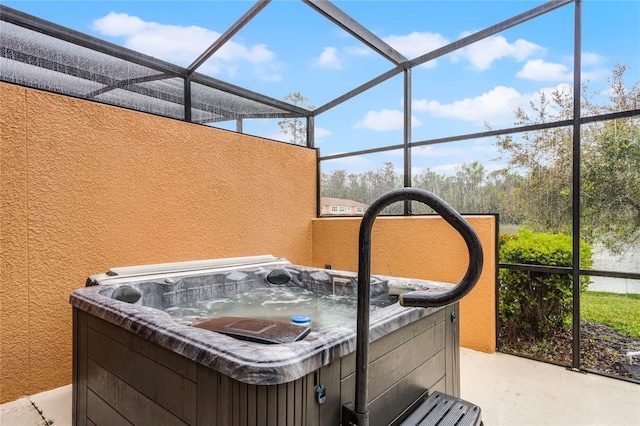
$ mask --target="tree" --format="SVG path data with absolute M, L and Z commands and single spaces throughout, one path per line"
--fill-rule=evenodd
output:
M 327 197 L 338 198 L 344 199 L 348 197 L 347 194 L 349 190 L 349 186 L 347 186 L 347 174 L 346 170 L 336 170 L 329 175 L 323 174 L 322 181 L 323 195 Z
M 374 180 L 374 199 L 389 191 L 402 187 L 402 175 L 396 174 L 395 168 L 391 162 L 384 162 L 382 167 L 378 168 Z M 402 202 L 396 202 L 383 209 L 384 210 L 380 213 L 389 215 L 400 214 L 405 210 Z
M 328 174 L 322 173 L 322 195 L 326 197 L 331 197 L 342 198 L 361 202 L 365 204 L 370 204 L 381 195 L 391 190 L 402 186 L 402 176 L 396 173 L 393 164 L 387 161 L 375 171 L 369 171 L 359 174 L 348 174 L 346 170 L 335 170 Z M 383 214 L 401 214 L 403 210 L 402 203 L 396 203 L 384 209 Z
M 523 223 L 524 218 L 522 212 L 516 208 L 516 204 L 511 201 L 515 198 L 513 195 L 523 183 L 524 179 L 520 174 L 515 173 L 511 173 L 507 170 L 503 169 L 494 171 L 488 174 L 486 178 L 486 191 L 485 196 L 487 199 L 487 212 L 493 213 L 498 212 L 500 215 L 500 220 L 501 224 L 519 225 Z
M 455 167 L 455 179 L 457 191 L 457 200 L 456 204 L 460 212 L 467 213 L 472 213 L 487 212 L 487 200 L 485 196 L 486 190 L 485 180 L 486 174 L 485 168 L 478 160 L 471 163 L 464 163 Z
M 457 209 L 458 208 L 454 204 L 452 195 L 453 177 L 437 173 L 429 168 L 425 168 L 418 174 L 414 175 L 412 184 L 414 187 L 426 190 L 435 194 Z M 413 212 L 419 214 L 430 213 L 434 213 L 434 211 L 426 205 L 422 203 L 413 203 Z
M 508 171 L 523 173 L 524 178 L 520 186 L 511 194 L 509 202 L 524 214 L 525 224 L 538 231 L 555 233 L 570 232 L 571 223 L 572 155 L 572 134 L 570 128 L 553 128 L 534 132 L 527 132 L 518 137 L 510 135 L 497 138 L 496 144 L 501 153 L 501 158 L 508 160 Z M 541 92 L 537 98 L 529 102 L 529 112 L 522 107 L 515 109 L 516 125 L 538 124 L 570 119 L 572 112 L 572 93 L 567 86 L 559 86 L 549 93 Z
M 457 166 L 455 175 L 451 176 L 438 173 L 427 167 L 413 176 L 412 187 L 428 190 L 437 195 L 458 211 L 464 213 L 500 213 L 502 219 L 510 224 L 519 224 L 522 220 L 510 203 L 510 195 L 522 184 L 523 176 L 503 170 L 487 173 L 485 167 L 477 161 L 468 164 L 464 163 Z M 348 174 L 345 169 L 322 174 L 322 194 L 326 197 L 344 198 L 370 204 L 381 195 L 393 189 L 403 187 L 403 176 L 397 173 L 392 163 L 386 162 L 376 170 L 357 174 Z M 422 203 L 414 202 L 411 207 L 414 214 L 435 213 L 432 209 Z M 383 214 L 402 214 L 404 210 L 402 203 L 396 203 L 384 210 Z
M 426 168 L 413 176 L 412 187 L 428 190 L 437 195 L 458 211 L 464 213 L 500 213 L 501 221 L 511 224 L 521 224 L 522 218 L 510 202 L 512 193 L 517 190 L 524 180 L 521 175 L 503 170 L 487 173 L 485 167 L 477 161 L 469 164 L 464 163 L 457 166 L 455 175 L 451 176 Z M 403 175 L 397 174 L 392 163 L 386 162 L 376 170 L 357 174 L 350 174 L 345 170 L 337 170 L 322 174 L 322 195 L 326 197 L 344 198 L 370 204 L 378 197 L 392 189 L 401 187 L 403 183 Z M 424 203 L 414 202 L 411 207 L 414 214 L 435 213 Z M 396 203 L 384 210 L 383 214 L 403 214 L 403 203 Z
M 640 118 L 634 116 L 621 119 L 599 122 L 582 126 L 581 137 L 581 172 L 582 180 L 581 195 L 582 233 L 591 242 L 601 242 L 610 250 L 615 253 L 640 240 Z M 525 133 L 517 138 L 510 135 L 497 138 L 496 144 L 502 155 L 508 162 L 508 170 L 523 174 L 523 182 L 513 194 L 512 201 L 523 214 L 525 223 L 536 231 L 553 232 L 570 232 L 572 212 L 572 128 L 564 127 Z M 521 108 L 516 110 L 516 126 L 558 121 L 572 118 L 572 91 L 565 87 L 559 87 L 548 93 L 541 92 L 538 98 L 529 105 L 531 113 Z M 619 65 L 614 68 L 611 76 L 608 102 L 600 105 L 592 100 L 596 97 L 588 97 L 588 87 L 582 87 L 581 109 L 590 115 L 637 109 L 640 98 L 640 90 L 638 82 L 628 89 L 624 83 L 625 66 Z
M 304 120 L 298 116 L 293 118 L 285 118 L 278 122 L 278 126 L 280 127 L 282 133 L 290 136 L 290 142 L 299 145 L 306 145 L 306 125 Z M 312 110 L 316 107 L 308 104 L 309 99 L 298 92 L 292 92 L 284 97 L 284 101 L 291 101 L 294 105 L 303 107 Z

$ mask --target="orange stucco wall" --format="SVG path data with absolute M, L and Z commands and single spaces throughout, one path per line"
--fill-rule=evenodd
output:
M 108 267 L 222 257 L 267 254 L 286 257 L 294 263 L 311 264 L 311 220 L 315 215 L 316 151 L 229 132 L 0 83 L 1 178 L 0 195 L 1 246 L 0 307 L 0 400 L 4 402 L 71 382 L 71 309 L 68 301 L 70 292 L 84 285 L 87 275 L 106 272 Z
M 380 217 L 375 221 L 372 232 L 371 273 L 376 274 L 458 283 L 466 271 L 468 260 L 467 250 L 464 241 L 451 226 L 441 218 L 432 216 L 406 218 L 396 217 Z M 493 354 L 496 346 L 495 333 L 495 218 L 491 216 L 472 216 L 467 219 L 478 235 L 483 246 L 484 266 L 480 279 L 470 294 L 460 302 L 460 338 L 461 346 Z M 361 219 L 357 218 L 338 218 L 334 219 L 317 219 L 313 221 L 313 266 L 323 267 L 329 263 L 338 270 L 357 271 L 358 261 L 358 236 Z
M 312 150 L 6 84 L 0 82 L 0 403 L 71 383 L 71 311 L 68 294 L 84 284 L 88 275 L 105 272 L 109 267 L 264 254 L 286 257 L 295 264 L 319 266 L 332 263 L 336 269 L 356 270 L 360 218 L 315 219 L 316 157 Z M 467 260 L 463 240 L 441 219 L 433 217 L 380 218 L 373 227 L 373 273 L 457 282 L 464 272 Z M 494 217 L 473 217 L 469 220 L 479 234 L 485 250 L 485 267 L 477 288 L 462 303 L 461 341 L 464 346 L 489 352 L 495 349 L 494 322 Z

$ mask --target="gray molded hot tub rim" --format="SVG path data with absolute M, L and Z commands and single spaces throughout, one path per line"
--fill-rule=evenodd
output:
M 120 301 L 109 296 L 117 287 L 135 282 L 148 282 L 139 276 L 131 280 L 121 280 L 115 284 L 93 285 L 77 289 L 70 295 L 70 304 L 75 308 L 118 326 L 142 338 L 212 369 L 245 383 L 259 385 L 274 385 L 293 381 L 355 351 L 356 343 L 356 321 L 331 328 L 325 331 L 312 332 L 304 339 L 293 343 L 270 345 L 239 340 L 222 334 L 180 324 L 174 321 L 169 314 L 157 308 Z M 395 303 L 371 314 L 370 325 L 370 341 L 374 341 L 398 329 L 433 313 L 442 308 L 404 308 Z M 375 279 L 399 286 L 427 288 L 434 290 L 446 290 L 451 284 L 376 275 Z M 292 265 L 286 261 L 288 267 L 299 267 L 307 270 L 328 271 L 323 269 Z M 350 272 L 330 270 L 331 275 L 338 274 L 349 276 L 356 275 Z

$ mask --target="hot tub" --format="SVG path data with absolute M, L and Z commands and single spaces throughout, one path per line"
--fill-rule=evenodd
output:
M 86 286 L 73 292 L 70 299 L 73 310 L 73 424 L 132 424 L 245 425 L 340 425 L 341 407 L 353 399 L 355 385 L 356 309 L 356 273 L 292 265 L 287 259 L 262 256 L 134 267 L 114 268 L 107 273 L 89 277 Z M 372 425 L 387 425 L 404 414 L 428 392 L 438 390 L 453 395 L 459 395 L 457 303 L 443 308 L 404 308 L 395 303 L 393 296 L 410 289 L 439 292 L 451 289 L 450 284 L 373 275 L 371 279 L 371 298 L 369 366 L 369 405 Z M 259 343 L 196 327 L 197 323 L 208 317 L 227 316 L 286 322 L 294 315 L 308 315 L 311 319 L 311 331 L 299 340 L 280 344 Z

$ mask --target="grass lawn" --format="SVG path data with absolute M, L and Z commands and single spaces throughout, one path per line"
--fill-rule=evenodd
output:
M 588 291 L 581 294 L 581 320 L 584 320 L 607 325 L 634 338 L 640 338 L 640 295 L 634 294 L 622 294 Z

